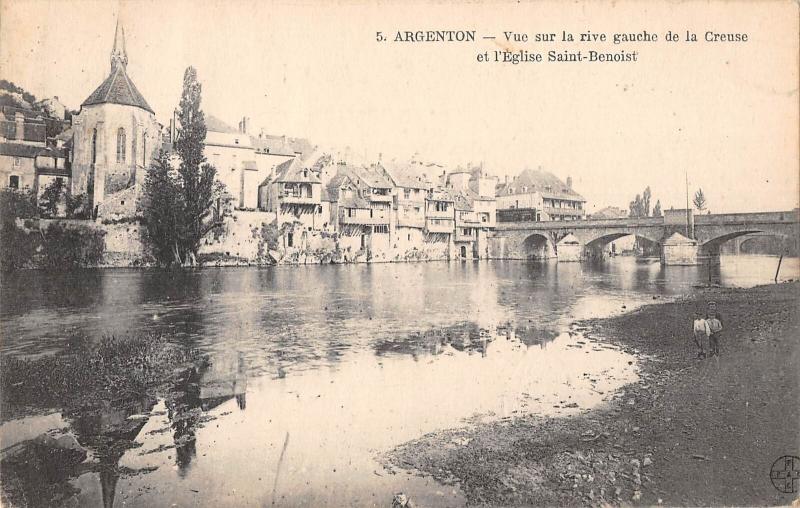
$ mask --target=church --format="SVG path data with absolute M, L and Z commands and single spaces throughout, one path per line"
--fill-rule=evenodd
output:
M 87 194 L 94 216 L 114 218 L 135 216 L 137 201 L 143 185 L 147 167 L 162 145 L 161 126 L 156 120 L 154 112 L 132 81 L 127 72 L 128 57 L 126 52 L 124 28 L 118 20 L 110 60 L 110 73 L 102 83 L 81 105 L 80 112 L 73 117 L 72 195 Z

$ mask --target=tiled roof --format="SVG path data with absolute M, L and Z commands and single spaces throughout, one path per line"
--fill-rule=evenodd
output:
M 389 176 L 397 187 L 413 189 L 421 189 L 425 190 L 431 188 L 432 184 L 422 173 L 418 164 L 390 162 L 384 165 Z
M 370 209 L 370 204 L 365 200 L 358 195 L 354 195 L 350 197 L 340 196 L 339 201 L 339 206 L 345 208 Z
M 138 90 L 127 74 L 124 65 L 115 65 L 107 78 L 81 105 L 85 106 L 99 104 L 110 103 L 135 106 L 143 109 L 151 113 L 155 113 Z
M 28 145 L 19 143 L 10 143 L 4 142 L 0 144 L 0 155 L 18 157 L 33 158 L 41 153 L 47 153 L 48 149 L 47 147 L 43 146 Z
M 443 201 L 452 202 L 454 201 L 454 197 L 452 193 L 445 189 L 437 188 L 439 189 L 434 189 L 429 198 L 429 200 L 438 201 Z
M 473 211 L 474 209 L 473 205 L 474 201 L 471 197 L 463 193 L 459 193 L 454 196 L 454 206 L 456 210 L 461 211 Z
M 583 197 L 568 186 L 552 173 L 540 170 L 536 170 L 526 169 L 512 181 L 500 183 L 496 187 L 496 196 L 507 195 L 513 195 L 537 192 L 547 199 L 566 199 L 580 201 L 586 201 Z M 513 192 L 508 192 L 509 188 Z
M 307 168 L 295 158 L 293 158 L 278 165 L 275 169 L 275 174 L 277 175 L 276 182 L 297 183 L 297 182 L 304 183 L 320 184 L 321 183 L 315 172 L 310 170 Z
M 206 115 L 205 120 L 207 131 L 222 133 L 227 133 L 234 134 L 238 133 L 238 131 L 220 119 L 212 115 Z
M 310 141 L 304 138 L 293 138 L 284 136 L 264 135 L 258 136 L 250 136 L 252 144 L 256 151 L 273 155 L 283 155 L 290 156 L 310 154 L 314 148 Z
M 393 182 L 383 173 L 382 168 L 375 166 L 367 167 L 349 166 L 351 165 L 345 166 L 345 170 L 351 173 L 354 177 L 359 179 L 372 188 L 379 188 L 390 189 L 394 187 Z

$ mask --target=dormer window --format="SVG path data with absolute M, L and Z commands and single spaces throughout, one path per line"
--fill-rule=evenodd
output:
M 514 190 L 514 188 L 509 188 L 508 192 L 509 194 L 513 194 Z

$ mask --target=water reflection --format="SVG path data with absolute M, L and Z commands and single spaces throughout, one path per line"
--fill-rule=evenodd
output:
M 390 474 L 375 461 L 375 454 L 428 432 L 464 424 L 467 418 L 511 418 L 525 413 L 566 414 L 599 404 L 612 390 L 637 376 L 631 357 L 607 345 L 587 340 L 570 325 L 579 319 L 617 314 L 655 300 L 685 293 L 707 277 L 706 267 L 667 267 L 617 257 L 611 261 L 577 264 L 503 262 L 281 267 L 265 269 L 214 269 L 188 272 L 130 271 L 94 271 L 57 275 L 29 271 L 3 279 L 0 327 L 4 338 L 2 355 L 29 355 L 60 350 L 73 332 L 99 337 L 107 333 L 162 332 L 209 355 L 211 363 L 183 372 L 163 399 L 111 398 L 91 407 L 71 410 L 63 416 L 5 422 L 0 428 L 0 441 L 15 444 L 47 430 L 64 428 L 89 450 L 88 471 L 73 467 L 55 483 L 81 489 L 76 498 L 81 505 L 176 505 L 342 504 L 349 505 L 385 505 L 396 491 L 414 492 L 418 504 L 457 505 L 464 502 L 460 494 L 426 479 Z M 777 259 L 724 260 L 718 274 L 722 283 L 748 285 L 771 280 Z M 797 277 L 798 262 L 784 260 L 783 278 Z

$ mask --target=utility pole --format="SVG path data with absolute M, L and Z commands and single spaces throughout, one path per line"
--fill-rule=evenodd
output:
M 686 237 L 691 239 L 689 229 L 690 231 L 690 215 L 691 211 L 689 207 L 689 197 L 688 174 L 688 170 L 685 170 L 686 194 Z

